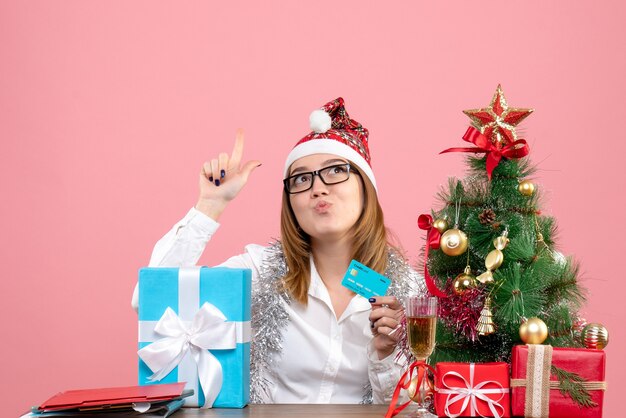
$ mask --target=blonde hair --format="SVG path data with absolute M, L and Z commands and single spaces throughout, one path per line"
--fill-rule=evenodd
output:
M 389 247 L 395 248 L 389 242 L 388 232 L 384 224 L 384 219 L 375 188 L 367 176 L 360 175 L 357 171 L 362 180 L 364 195 L 363 210 L 352 231 L 353 243 L 352 258 L 382 274 L 386 271 Z M 299 226 L 291 206 L 288 193 L 283 192 L 281 212 L 281 231 L 282 245 L 287 267 L 287 272 L 282 281 L 283 288 L 296 300 L 304 305 L 307 303 L 310 280 L 310 237 Z

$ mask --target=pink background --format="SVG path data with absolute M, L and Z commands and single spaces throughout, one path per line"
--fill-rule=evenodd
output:
M 534 107 L 536 112 L 523 123 L 534 161 L 540 167 L 535 180 L 547 198 L 543 211 L 556 217 L 560 228 L 560 250 L 579 259 L 590 298 L 584 312 L 587 319 L 604 323 L 611 332 L 605 416 L 618 416 L 620 381 L 624 373 L 623 286 L 625 177 L 623 173 L 626 59 L 624 52 L 626 6 L 618 0 L 592 3 L 529 1 L 390 2 L 278 2 L 30 1 L 0 3 L 0 159 L 2 296 L 4 317 L 0 349 L 2 416 L 14 416 L 62 389 L 136 383 L 136 315 L 129 304 L 138 269 L 147 264 L 154 243 L 196 202 L 198 173 L 202 162 L 232 148 L 236 127 L 246 128 L 245 157 L 263 160 L 244 192 L 221 218 L 223 226 L 201 262 L 210 265 L 240 251 L 247 242 L 265 243 L 277 234 L 283 160 L 295 141 L 308 132 L 308 112 L 341 94 L 351 115 L 369 128 L 374 168 L 388 225 L 396 232 L 414 261 L 423 238 L 415 219 L 435 204 L 434 196 L 449 176 L 464 174 L 463 155 L 437 155 L 444 148 L 464 145 L 461 137 L 469 122 L 460 110 L 486 106 L 500 82 L 511 106 Z

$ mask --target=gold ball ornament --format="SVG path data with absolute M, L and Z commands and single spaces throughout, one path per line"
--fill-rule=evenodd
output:
M 442 234 L 446 231 L 449 227 L 447 220 L 442 218 L 443 219 L 437 219 L 433 221 L 432 226 L 436 229 Z
M 459 295 L 463 294 L 467 290 L 475 288 L 477 285 L 476 277 L 471 274 L 471 269 L 468 265 L 464 271 L 464 272 L 460 274 L 454 279 L 453 284 L 453 289 L 456 294 Z
M 548 336 L 548 330 L 547 326 L 544 321 L 536 317 L 532 317 L 522 323 L 519 329 L 519 334 L 522 341 L 526 344 L 541 344 L 545 341 Z
M 433 396 L 433 389 L 430 380 L 425 376 L 423 381 L 421 390 L 418 390 L 418 378 L 417 373 L 411 380 L 408 388 L 407 393 L 411 400 L 417 403 L 422 403 L 426 401 Z
M 598 323 L 588 323 L 583 329 L 581 335 L 581 339 L 584 346 L 589 349 L 604 349 L 608 345 L 609 339 L 608 331 L 602 324 Z
M 467 250 L 468 244 L 468 239 L 466 234 L 462 231 L 456 228 L 449 229 L 441 236 L 440 243 L 440 247 L 443 252 L 447 255 L 452 256 L 457 256 L 463 254 Z
M 408 395 L 409 395 L 410 399 L 417 403 L 421 403 L 419 390 L 418 392 L 417 387 L 417 380 L 418 382 L 417 376 L 416 376 L 411 379 L 409 387 L 407 391 Z
M 525 196 L 529 197 L 533 195 L 535 189 L 535 185 L 530 181 L 528 180 L 524 180 L 518 185 L 518 189 L 519 193 Z

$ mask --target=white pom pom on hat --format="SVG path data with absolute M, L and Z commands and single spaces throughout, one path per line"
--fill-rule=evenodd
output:
M 373 186 L 377 189 L 375 177 L 371 166 L 368 143 L 369 131 L 358 122 L 350 118 L 346 110 L 343 98 L 340 97 L 311 112 L 309 119 L 309 125 L 312 132 L 301 139 L 291 151 L 287 157 L 284 168 L 284 177 L 289 176 L 289 168 L 294 161 L 306 156 L 316 154 L 333 154 L 349 160 L 359 169 L 361 173 L 369 178 Z
M 331 117 L 327 112 L 322 109 L 317 109 L 310 113 L 309 122 L 311 130 L 316 133 L 325 133 L 330 129 L 332 125 L 332 121 Z

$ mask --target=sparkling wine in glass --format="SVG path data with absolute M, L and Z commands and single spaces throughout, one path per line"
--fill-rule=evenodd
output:
M 425 362 L 432 353 L 435 347 L 437 315 L 437 297 L 430 297 L 410 296 L 406 299 L 405 308 L 409 348 L 417 360 Z M 427 396 L 432 396 L 431 384 L 426 374 L 419 388 L 415 388 L 414 393 L 409 393 L 409 396 L 419 405 L 414 417 L 436 417 L 427 410 L 423 402 Z
M 408 339 L 411 351 L 417 360 L 425 361 L 432 353 L 435 346 L 436 316 L 427 316 L 407 317 L 408 335 Z

